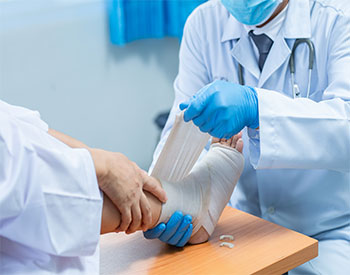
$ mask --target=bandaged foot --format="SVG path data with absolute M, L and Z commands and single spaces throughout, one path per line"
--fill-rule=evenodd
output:
M 172 214 L 177 210 L 181 210 L 185 214 L 192 215 L 194 228 L 190 243 L 199 243 L 207 240 L 212 233 L 224 208 L 229 200 L 243 169 L 244 161 L 243 155 L 241 154 L 243 143 L 239 136 L 235 136 L 229 140 L 217 140 L 212 145 L 206 156 L 194 166 L 190 174 L 181 181 L 176 183 L 162 182 L 163 187 L 167 193 L 168 201 L 163 205 L 159 222 L 167 222 Z

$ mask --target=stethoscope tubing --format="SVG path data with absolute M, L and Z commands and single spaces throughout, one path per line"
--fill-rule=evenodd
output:
M 293 92 L 293 97 L 295 98 L 300 96 L 300 92 L 298 86 L 295 82 L 295 52 L 297 48 L 300 44 L 306 43 L 309 49 L 308 71 L 308 81 L 306 98 L 309 98 L 311 86 L 311 80 L 314 61 L 315 55 L 315 48 L 313 42 L 308 38 L 299 38 L 301 39 L 296 39 L 296 40 L 293 46 L 289 60 L 289 65 L 291 77 L 291 84 Z M 241 64 L 238 64 L 238 76 L 240 85 L 245 85 L 244 77 L 243 76 L 243 68 Z

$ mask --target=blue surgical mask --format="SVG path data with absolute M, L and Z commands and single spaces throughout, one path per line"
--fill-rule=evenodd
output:
M 240 22 L 246 25 L 259 25 L 265 22 L 273 13 L 277 7 L 283 0 L 221 0 L 222 3 L 231 14 Z

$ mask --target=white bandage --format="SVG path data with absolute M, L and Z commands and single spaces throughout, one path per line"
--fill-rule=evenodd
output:
M 168 201 L 163 206 L 159 222 L 167 222 L 172 214 L 177 210 L 181 210 L 184 214 L 188 214 L 192 216 L 194 225 L 193 233 L 197 232 L 202 225 L 210 236 L 211 235 L 225 206 L 228 202 L 230 197 L 243 169 L 244 161 L 243 155 L 233 148 L 216 143 L 212 145 L 209 151 L 202 161 L 196 164 L 190 174 L 181 181 L 176 184 L 162 181 L 162 185 L 168 196 Z
M 207 143 L 210 137 L 209 135 L 201 132 L 198 127 L 195 126 L 192 121 L 187 123 L 183 119 L 183 112 L 176 116 L 174 125 L 165 144 L 153 169 L 151 175 L 152 176 L 164 181 L 175 182 L 181 181 L 185 177 L 187 176 L 193 167 Z
M 227 204 L 242 172 L 244 167 L 244 159 L 243 155 L 233 148 L 218 143 L 214 143 L 211 147 L 208 153 L 203 160 L 209 169 L 211 181 L 210 200 L 207 214 L 202 217 L 202 225 L 210 236 L 213 232 L 215 227 L 220 217 L 223 210 Z

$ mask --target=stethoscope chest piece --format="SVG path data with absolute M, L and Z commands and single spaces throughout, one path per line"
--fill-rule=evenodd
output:
M 300 90 L 298 85 L 295 83 L 294 82 L 293 88 L 293 92 L 294 98 L 300 98 L 301 96 Z

